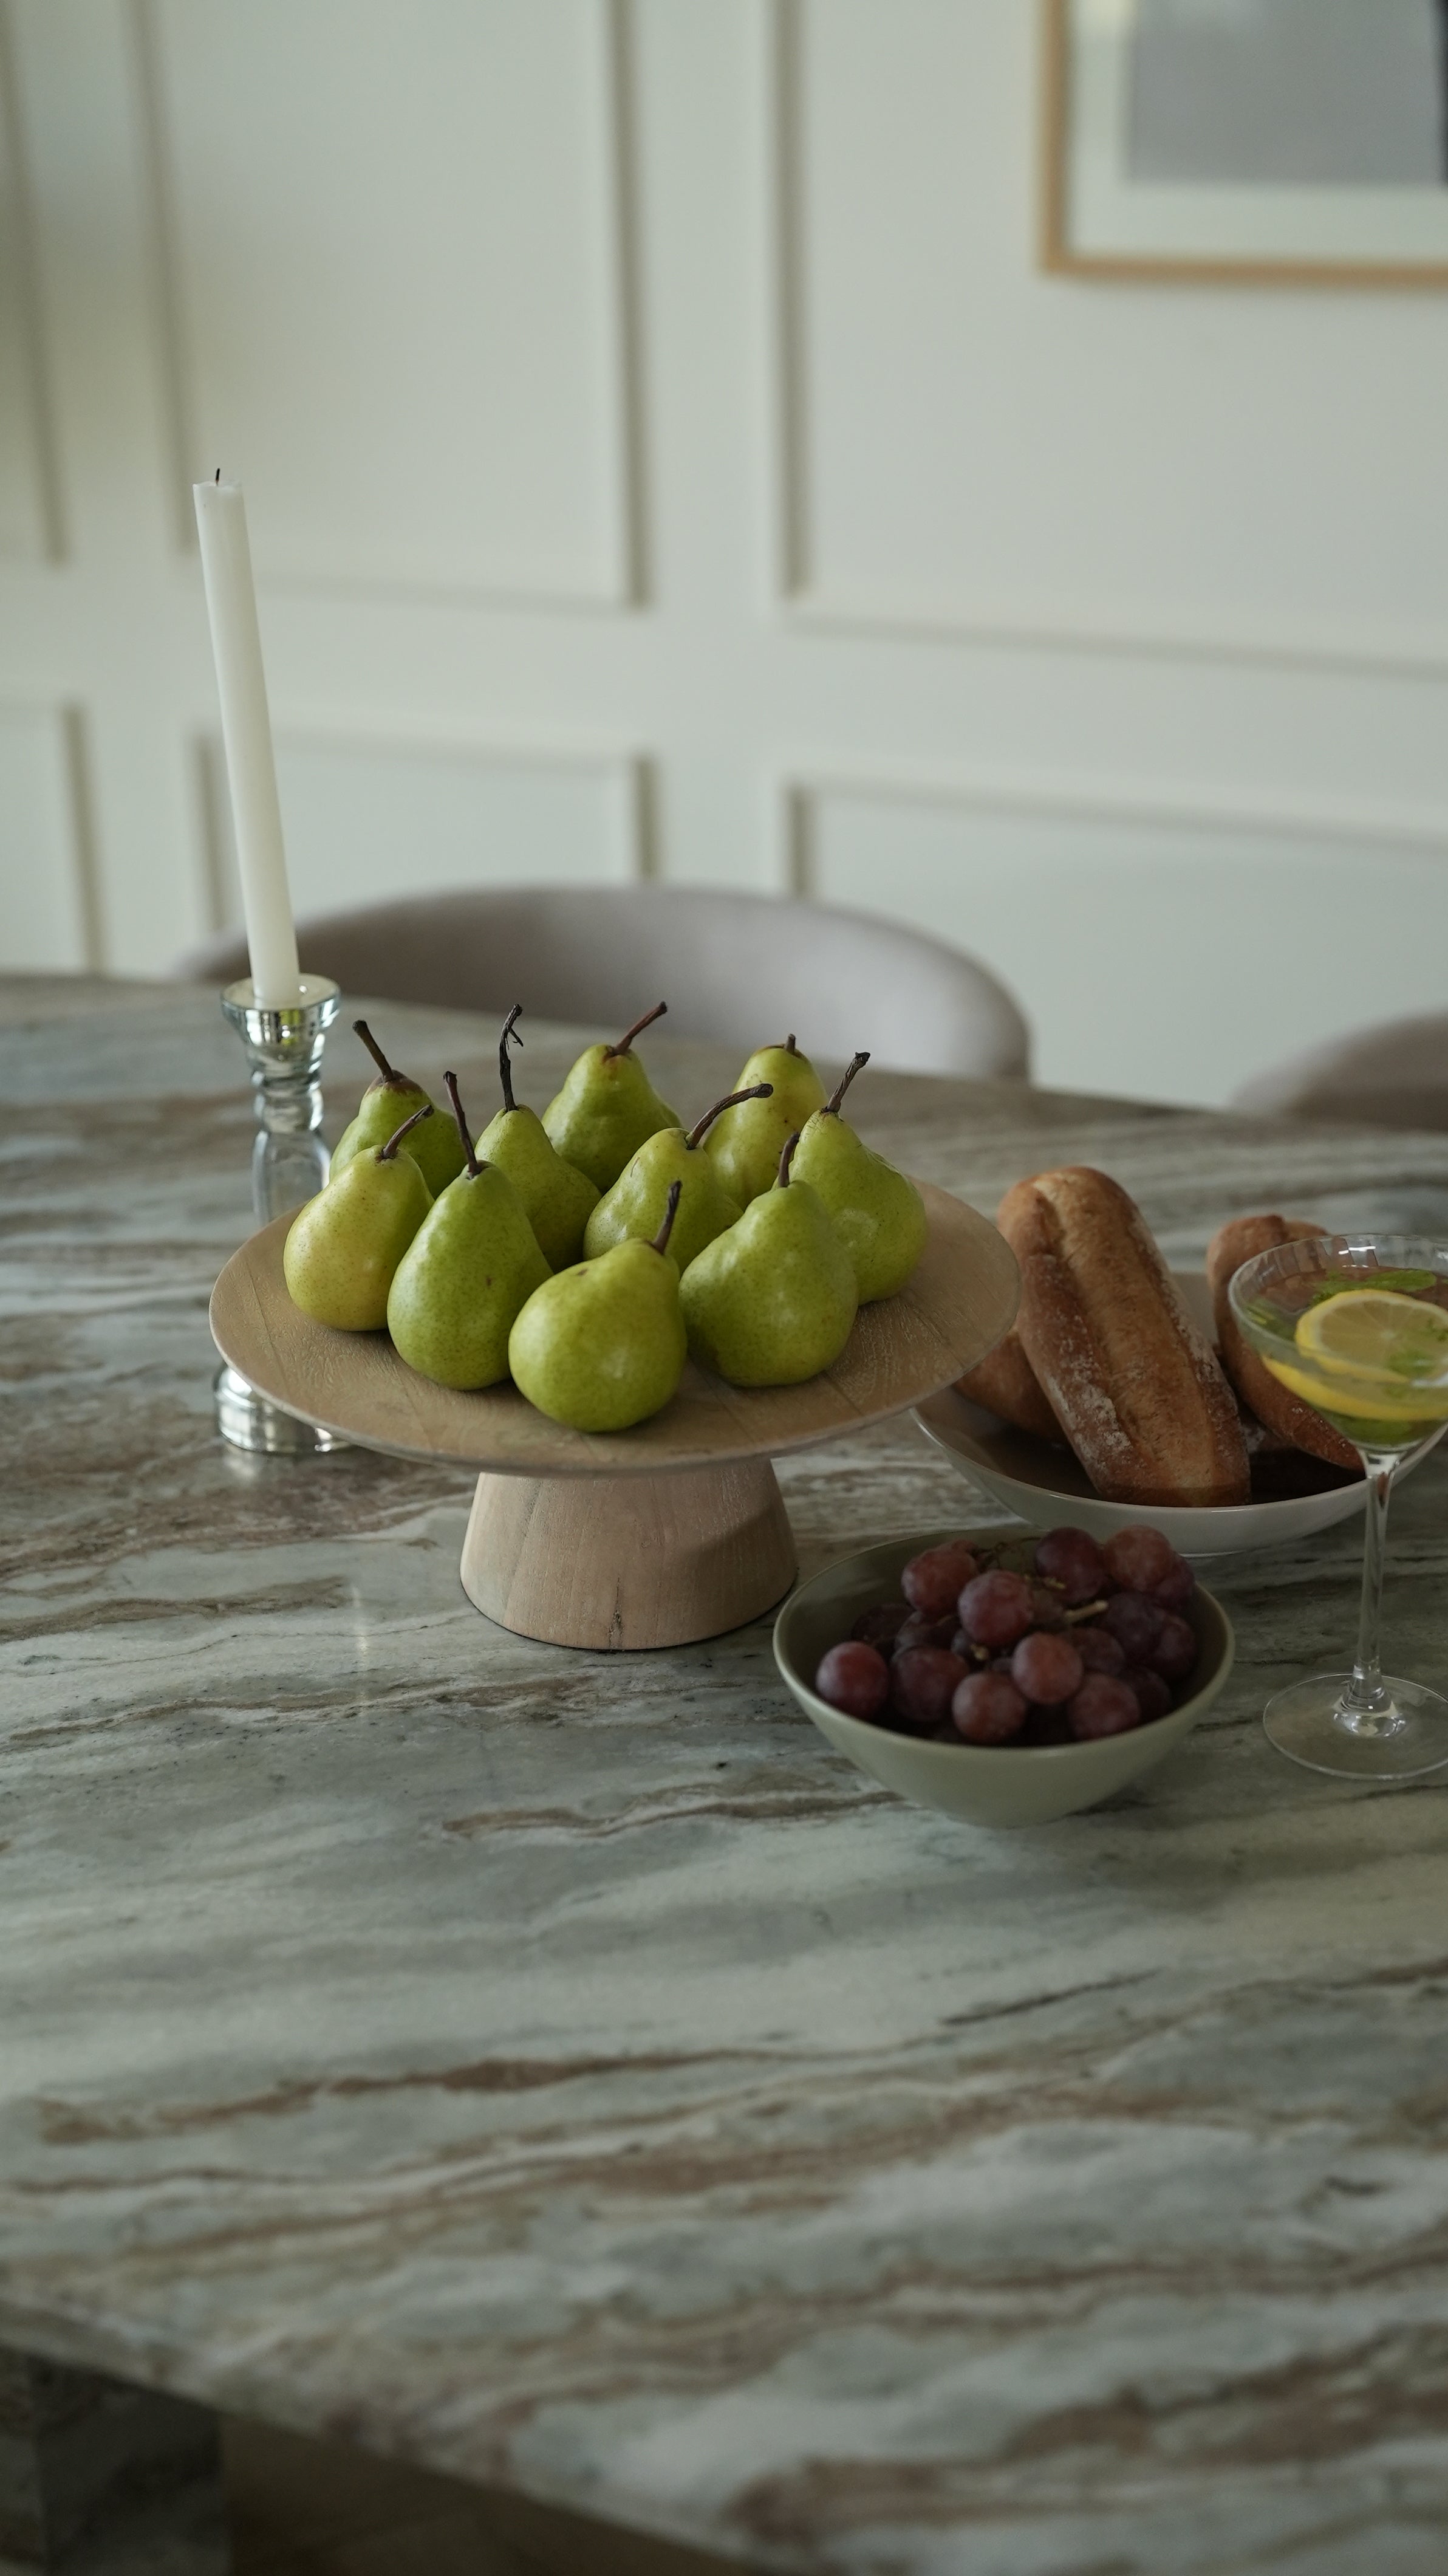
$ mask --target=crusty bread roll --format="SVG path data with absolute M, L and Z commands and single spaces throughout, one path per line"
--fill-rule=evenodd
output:
M 1349 1442 L 1273 1377 L 1245 1337 L 1231 1307 L 1228 1290 L 1231 1277 L 1248 1259 L 1289 1242 L 1320 1238 L 1326 1230 L 1319 1225 L 1271 1213 L 1228 1221 L 1213 1237 L 1206 1254 L 1206 1273 L 1213 1300 L 1217 1337 L 1225 1369 L 1242 1402 L 1269 1428 L 1292 1446 L 1340 1467 L 1360 1468 L 1361 1460 Z
M 1105 1498 L 1135 1504 L 1210 1506 L 1246 1503 L 1250 1493 L 1248 1462 L 1234 1397 L 1212 1351 L 1188 1315 L 1141 1213 L 1121 1186 L 1100 1171 L 1069 1166 L 1018 1183 L 1001 1202 L 996 1222 L 1016 1255 L 1023 1281 L 1017 1327 L 1026 1354 L 1090 1481 Z
M 1062 1446 L 1066 1438 L 1024 1350 L 1017 1330 L 1012 1328 L 1003 1341 L 974 1369 L 957 1382 L 959 1391 L 1003 1420 L 1040 1438 Z

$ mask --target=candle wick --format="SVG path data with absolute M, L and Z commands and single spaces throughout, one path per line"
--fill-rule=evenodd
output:
M 221 469 L 218 467 L 215 474 L 215 483 L 219 486 L 221 475 Z

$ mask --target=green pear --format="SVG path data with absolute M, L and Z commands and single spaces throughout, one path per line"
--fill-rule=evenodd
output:
M 397 1268 L 433 1203 L 430 1191 L 412 1152 L 399 1150 L 402 1139 L 436 1114 L 427 1102 L 412 1113 L 383 1144 L 358 1152 L 341 1175 L 300 1209 L 287 1234 L 283 1255 L 284 1277 L 293 1302 L 313 1320 L 346 1331 L 374 1331 L 386 1324 L 389 1291 Z
M 438 1196 L 397 1266 L 387 1300 L 387 1324 L 400 1356 L 423 1376 L 448 1387 L 472 1389 L 493 1385 L 508 1375 L 508 1334 L 525 1301 L 551 1274 L 517 1192 L 502 1170 L 477 1158 L 471 1141 L 453 1072 L 444 1076 L 463 1150 L 465 1168 Z
M 793 1032 L 783 1044 L 760 1048 L 748 1060 L 737 1079 L 741 1090 L 768 1083 L 772 1096 L 766 1102 L 738 1107 L 723 1118 L 710 1135 L 707 1148 L 724 1189 L 741 1207 L 773 1188 L 783 1147 L 825 1101 L 825 1090 L 808 1058 L 797 1047 Z
M 364 1093 L 357 1115 L 343 1133 L 331 1161 L 331 1177 L 337 1177 L 364 1148 L 381 1146 L 411 1109 L 436 1106 L 420 1085 L 391 1066 L 363 1020 L 353 1022 L 354 1030 L 379 1066 L 379 1074 Z M 461 1151 L 452 1121 L 438 1116 L 408 1147 L 434 1196 L 462 1170 Z
M 657 1097 L 640 1062 L 632 1053 L 632 1040 L 667 1009 L 662 1002 L 642 1016 L 617 1044 L 591 1046 L 577 1059 L 557 1096 L 545 1111 L 542 1124 L 557 1154 L 587 1176 L 599 1192 L 608 1191 L 639 1146 L 654 1132 L 681 1124 L 676 1113 Z
M 868 1053 L 857 1053 L 827 1104 L 810 1117 L 802 1132 L 793 1165 L 795 1180 L 806 1180 L 821 1198 L 853 1264 L 861 1304 L 896 1294 L 909 1280 L 925 1248 L 929 1226 L 923 1202 L 913 1183 L 863 1142 L 840 1114 L 841 1102 L 853 1079 L 869 1060 Z
M 672 1182 L 681 1183 L 682 1197 L 668 1248 L 681 1275 L 706 1244 L 739 1220 L 740 1206 L 725 1193 L 701 1144 L 710 1127 L 723 1111 L 742 1099 L 768 1096 L 769 1085 L 761 1083 L 748 1093 L 733 1092 L 708 1111 L 687 1134 L 679 1127 L 661 1130 L 644 1143 L 589 1218 L 584 1238 L 585 1253 L 592 1259 L 628 1237 L 650 1240 L 657 1232 Z
M 630 1238 L 542 1283 L 520 1311 L 509 1338 L 509 1363 L 515 1382 L 526 1397 L 550 1418 L 587 1433 L 624 1430 L 659 1411 L 676 1391 L 688 1351 L 679 1300 L 679 1276 L 668 1244 L 682 1190 L 677 1180 L 670 1186 L 664 1220 L 652 1243 Z
M 791 1138 L 782 1151 L 775 1187 L 753 1200 L 734 1227 L 714 1239 L 684 1273 L 680 1294 L 690 1349 L 702 1363 L 736 1386 L 754 1387 L 797 1383 L 833 1366 L 848 1340 L 858 1304 L 853 1266 L 819 1196 L 808 1183 L 792 1178 L 791 1165 L 798 1139 Z
M 559 1269 L 582 1256 L 585 1224 L 598 1202 L 598 1191 L 587 1175 L 557 1154 L 536 1111 L 515 1103 L 508 1050 L 510 1038 L 522 1046 L 514 1028 L 522 1007 L 514 1004 L 505 1023 L 500 1043 L 499 1058 L 504 1104 L 478 1142 L 478 1155 L 507 1174 L 527 1213 L 535 1235 L 551 1269 Z

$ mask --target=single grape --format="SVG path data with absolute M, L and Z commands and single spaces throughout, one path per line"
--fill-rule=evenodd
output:
M 1159 1531 L 1144 1525 L 1134 1525 L 1117 1530 L 1106 1541 L 1102 1552 L 1106 1570 L 1112 1581 L 1123 1590 L 1148 1592 L 1173 1573 L 1180 1561 L 1177 1552 Z
M 1072 1640 L 1086 1670 L 1118 1675 L 1123 1669 L 1127 1659 L 1118 1640 L 1103 1627 L 1093 1624 L 1080 1626 L 1072 1631 Z
M 1168 1610 L 1180 1611 L 1191 1598 L 1196 1586 L 1195 1573 L 1185 1559 L 1179 1558 L 1176 1567 L 1166 1576 L 1151 1587 L 1151 1597 Z
M 962 1591 L 959 1603 L 960 1624 L 974 1643 L 990 1648 L 1011 1647 L 1034 1625 L 1033 1587 L 1025 1577 L 1000 1568 L 976 1576 Z
M 894 1640 L 909 1614 L 904 1601 L 878 1603 L 860 1614 L 851 1630 L 852 1638 L 868 1643 L 888 1657 L 893 1648 Z
M 1038 1630 L 1057 1631 L 1064 1629 L 1066 1622 L 1066 1604 L 1062 1594 L 1049 1588 L 1044 1582 L 1032 1583 L 1033 1627 Z
M 1093 1740 L 1127 1731 L 1141 1723 L 1141 1714 L 1136 1697 L 1124 1679 L 1101 1672 L 1088 1673 L 1079 1690 L 1067 1705 L 1066 1714 L 1072 1735 L 1081 1740 Z
M 1068 1526 L 1049 1531 L 1036 1545 L 1034 1561 L 1037 1573 L 1061 1587 L 1061 1597 L 1067 1607 L 1076 1607 L 1099 1597 L 1105 1588 L 1105 1565 L 1100 1547 L 1088 1531 Z
M 890 1666 L 876 1648 L 864 1641 L 850 1640 L 835 1645 L 825 1654 L 816 1672 L 814 1685 L 817 1695 L 841 1711 L 861 1719 L 873 1719 L 882 1711 L 890 1693 Z
M 920 1610 L 908 1612 L 896 1636 L 895 1647 L 896 1654 L 918 1647 L 950 1647 L 956 1631 L 956 1621 L 953 1614 L 934 1619 Z
M 1167 1615 L 1157 1603 L 1144 1594 L 1123 1590 L 1109 1598 L 1101 1624 L 1121 1644 L 1128 1662 L 1143 1663 L 1147 1661 Z
M 1160 1674 L 1145 1666 L 1128 1666 L 1120 1677 L 1136 1698 L 1142 1721 L 1146 1722 L 1167 1714 L 1171 1704 L 1171 1694 L 1168 1684 Z
M 978 1573 L 976 1556 L 963 1540 L 954 1540 L 921 1552 L 904 1567 L 901 1577 L 901 1590 L 910 1607 L 935 1620 L 953 1613 L 960 1592 Z
M 961 1739 L 979 1746 L 1006 1743 L 1019 1734 L 1027 1717 L 1027 1704 L 1009 1676 L 990 1671 L 970 1673 L 958 1686 L 951 1701 L 953 1727 Z
M 1012 1680 L 1025 1699 L 1038 1706 L 1057 1706 L 1071 1700 L 1082 1685 L 1085 1667 L 1071 1638 L 1037 1630 L 1027 1635 L 1015 1646 L 1011 1666 Z
M 1168 1611 L 1149 1659 L 1151 1669 L 1173 1684 L 1184 1680 L 1195 1666 L 1198 1650 L 1196 1637 L 1188 1621 Z
M 916 1647 L 898 1654 L 891 1669 L 891 1708 L 898 1723 L 911 1733 L 925 1732 L 949 1713 L 956 1689 L 965 1678 L 968 1669 L 961 1659 L 940 1648 Z

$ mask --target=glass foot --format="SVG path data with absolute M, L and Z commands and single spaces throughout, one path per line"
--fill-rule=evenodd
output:
M 1353 1678 L 1351 1673 L 1314 1676 L 1291 1685 L 1271 1698 L 1263 1713 L 1264 1731 L 1277 1750 L 1304 1767 L 1343 1778 L 1408 1780 L 1448 1765 L 1448 1699 L 1414 1681 L 1384 1675 L 1385 1708 L 1369 1719 L 1348 1714 L 1342 1703 Z
M 223 1364 L 214 1381 L 217 1424 L 223 1439 L 237 1449 L 273 1455 L 302 1456 L 333 1451 L 351 1445 L 338 1436 L 289 1415 L 265 1399 L 230 1364 Z

